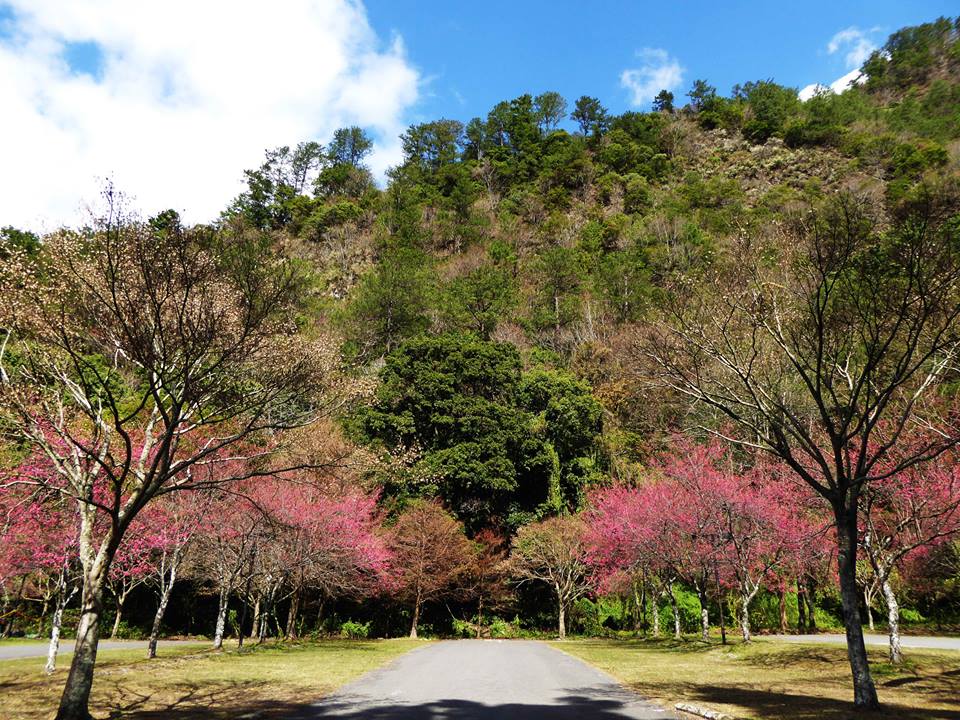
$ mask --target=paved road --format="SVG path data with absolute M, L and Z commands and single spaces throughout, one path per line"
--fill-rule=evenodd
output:
M 0 642 L 0 660 L 36 657 L 45 657 L 47 653 L 48 643 L 44 642 L 32 643 L 6 643 Z M 99 650 L 124 649 L 147 649 L 147 641 L 109 640 L 102 640 L 99 644 Z M 187 640 L 161 640 L 159 644 L 160 649 L 171 644 L 202 645 L 206 643 Z M 62 640 L 59 650 L 60 655 L 72 653 L 73 647 L 73 640 Z
M 905 648 L 919 648 L 953 650 L 960 650 L 960 637 L 922 636 L 912 636 L 902 635 L 900 644 Z M 846 644 L 846 636 L 841 634 L 818 634 L 814 635 L 776 635 L 771 637 L 791 642 L 812 643 Z M 865 641 L 866 645 L 889 645 L 889 636 L 881 634 L 865 634 Z
M 658 720 L 675 716 L 671 713 L 656 707 L 623 688 L 611 677 L 543 643 L 529 641 L 462 640 L 435 643 L 416 649 L 329 696 L 315 706 L 316 718 L 348 718 L 353 720 L 562 720 L 589 718 L 593 720 Z

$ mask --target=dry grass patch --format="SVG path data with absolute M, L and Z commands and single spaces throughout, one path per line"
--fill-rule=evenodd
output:
M 150 662 L 144 659 L 144 650 L 105 651 L 100 655 L 90 707 L 95 718 L 151 720 L 221 720 L 243 718 L 270 720 L 276 718 L 293 719 L 309 715 L 309 705 L 339 686 L 424 643 L 401 639 L 376 641 L 331 640 L 313 643 L 272 644 L 215 652 L 202 646 L 161 648 L 160 657 Z M 42 673 L 43 658 L 0 661 L 0 717 L 9 720 L 40 720 L 49 717 L 55 709 L 69 664 L 69 657 L 63 657 L 56 673 L 49 678 Z
M 747 645 L 738 642 L 725 646 L 694 641 L 610 640 L 577 640 L 553 643 L 554 646 L 607 672 L 643 696 L 669 707 L 681 701 L 722 710 L 736 717 L 793 720 L 862 720 L 863 714 L 852 711 L 852 691 L 845 648 L 822 645 L 796 644 L 760 639 Z M 960 652 L 906 649 L 906 663 L 899 668 L 882 661 L 885 648 L 867 648 L 874 662 L 870 663 L 884 710 L 869 714 L 870 720 L 960 720 Z

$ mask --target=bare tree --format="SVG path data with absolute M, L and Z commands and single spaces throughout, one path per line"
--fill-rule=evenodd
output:
M 585 557 L 586 550 L 583 525 L 579 518 L 568 516 L 554 518 L 522 527 L 514 539 L 510 561 L 513 572 L 522 582 L 537 581 L 549 584 L 557 600 L 558 635 L 562 639 L 566 637 L 566 616 L 573 602 L 587 593 L 590 588 Z
M 659 380 L 733 423 L 736 431 L 718 433 L 735 442 L 760 448 L 780 458 L 831 505 L 835 525 L 841 595 L 856 707 L 873 707 L 879 704 L 867 661 L 859 613 L 856 574 L 859 500 L 866 486 L 940 454 L 960 441 L 958 427 L 929 400 L 953 373 L 960 337 L 960 249 L 955 219 L 956 191 L 942 187 L 924 189 L 899 208 L 888 226 L 871 214 L 864 200 L 847 194 L 796 217 L 770 244 L 744 238 L 713 277 L 682 277 L 660 319 L 650 327 L 641 348 L 659 369 Z M 891 451 L 921 427 L 924 441 L 912 443 L 910 451 L 891 459 Z
M 36 257 L 4 247 L 7 259 L 0 271 L 0 410 L 4 432 L 39 449 L 56 470 L 56 482 L 22 476 L 17 482 L 43 484 L 76 502 L 80 518 L 80 558 L 84 573 L 75 653 L 57 714 L 58 720 L 87 720 L 108 571 L 129 524 L 152 499 L 171 491 L 207 487 L 235 477 L 215 469 L 242 467 L 244 477 L 270 473 L 275 443 L 261 443 L 258 439 L 308 422 L 330 408 L 328 388 L 335 357 L 333 344 L 305 340 L 295 321 L 302 283 L 293 266 L 279 258 L 263 239 L 238 226 L 184 228 L 172 212 L 146 223 L 127 216 L 112 190 L 107 189 L 107 215 L 84 233 L 63 231 L 46 238 Z M 235 453 L 244 455 L 247 462 L 238 465 Z
M 465 535 L 462 526 L 436 502 L 420 500 L 416 502 L 400 516 L 389 539 L 394 558 L 396 593 L 399 598 L 410 605 L 412 612 L 410 638 L 417 638 L 420 614 L 424 603 L 440 599 L 456 590 L 458 584 L 469 570 L 475 549 Z

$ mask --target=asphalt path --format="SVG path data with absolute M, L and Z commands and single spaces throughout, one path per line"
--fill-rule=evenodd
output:
M 656 720 L 675 717 L 672 713 L 657 707 L 624 688 L 608 675 L 543 643 L 531 641 L 459 640 L 433 643 L 406 654 L 380 669 L 367 674 L 316 704 L 308 716 L 316 718 L 348 718 L 352 720 L 567 720 L 587 718 L 594 720 Z
M 40 657 L 45 657 L 48 649 L 48 642 L 26 643 L 10 643 L 0 642 L 0 660 Z M 120 649 L 147 649 L 148 641 L 122 640 L 101 640 L 98 647 L 98 651 Z M 161 640 L 157 646 L 161 649 L 172 644 L 181 645 L 205 645 L 203 641 L 177 640 Z M 59 655 L 72 653 L 74 641 L 66 639 L 60 642 Z
M 918 648 L 948 650 L 960 650 L 960 637 L 930 636 L 917 636 L 901 635 L 901 646 L 905 648 Z M 784 635 L 766 636 L 790 642 L 807 643 L 840 644 L 846 644 L 846 636 L 842 634 L 816 634 L 814 635 Z M 866 645 L 889 645 L 889 636 L 882 634 L 867 633 L 864 637 Z

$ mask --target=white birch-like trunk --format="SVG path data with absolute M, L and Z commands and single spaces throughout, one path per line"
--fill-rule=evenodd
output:
M 176 581 L 180 556 L 175 552 L 170 569 L 169 580 L 163 588 L 160 598 L 157 611 L 154 618 L 148 644 L 148 659 L 154 659 L 156 655 L 159 634 L 164 616 Z
M 58 601 L 54 613 L 52 621 L 50 639 L 48 649 L 47 658 L 44 670 L 47 675 L 52 674 L 56 668 L 56 662 L 59 646 L 62 622 L 62 617 L 65 603 Z
M 654 638 L 659 638 L 661 635 L 659 603 L 658 604 L 659 597 L 654 596 L 652 606 L 652 621 L 653 625 L 652 632 Z
M 213 647 L 218 650 L 222 648 L 225 629 L 226 618 L 229 598 L 229 591 L 226 587 L 222 587 L 219 594 L 219 599 L 218 612 L 216 622 Z
M 669 596 L 673 613 L 674 625 L 674 636 L 677 640 L 681 639 L 681 624 L 679 608 L 673 588 L 673 583 L 670 583 L 669 588 Z
M 888 579 L 885 579 L 882 584 L 882 589 L 888 609 L 889 643 L 889 659 L 892 664 L 902 664 L 902 655 L 900 634 L 899 627 L 899 605 L 892 587 Z
M 751 642 L 751 632 L 749 614 L 749 607 L 752 597 L 750 594 L 743 594 L 741 599 L 742 603 L 741 626 L 742 635 L 744 642 Z

